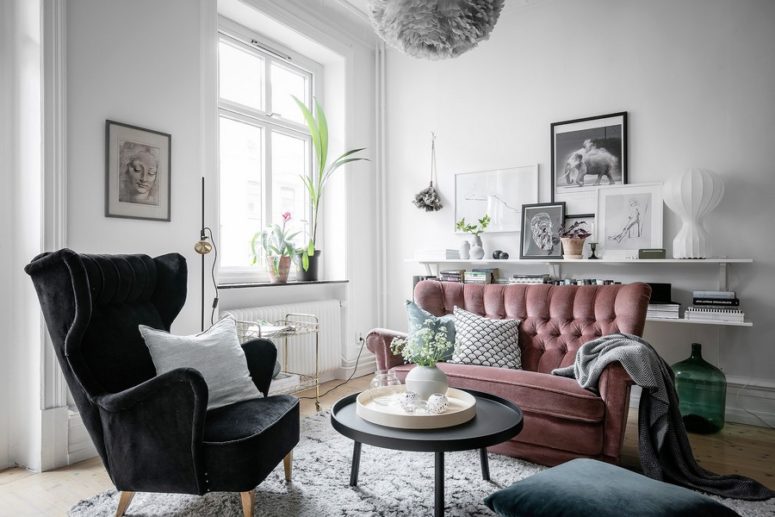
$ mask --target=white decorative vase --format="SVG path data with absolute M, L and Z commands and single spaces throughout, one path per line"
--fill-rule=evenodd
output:
M 467 260 L 470 258 L 470 247 L 471 247 L 469 242 L 464 240 L 459 249 L 460 259 Z
M 673 258 L 706 258 L 712 255 L 712 251 L 708 233 L 703 224 L 702 218 L 712 211 L 719 203 L 724 193 L 724 183 L 720 176 L 712 171 L 705 169 L 688 169 L 683 173 L 673 177 L 664 184 L 664 199 L 669 208 L 682 218 L 682 227 L 673 241 Z
M 434 393 L 446 394 L 448 387 L 448 380 L 446 375 L 443 371 L 436 367 L 429 367 L 417 365 L 409 371 L 405 379 L 406 390 L 416 393 L 420 400 L 427 400 Z
M 483 248 L 483 244 L 480 236 L 476 235 L 475 234 L 473 244 L 470 249 L 470 255 L 471 259 L 478 260 L 484 258 L 485 252 Z

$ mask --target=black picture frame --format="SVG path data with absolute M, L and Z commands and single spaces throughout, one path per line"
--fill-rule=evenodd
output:
M 113 218 L 171 221 L 171 135 L 163 132 L 111 120 L 106 120 L 105 129 L 105 216 Z
M 596 208 L 597 191 L 600 186 L 623 185 L 628 183 L 628 131 L 627 127 L 628 113 L 627 111 L 550 123 L 551 171 L 551 202 L 566 201 L 569 215 L 578 216 L 587 216 L 594 215 Z M 594 184 L 589 185 L 585 179 L 589 176 L 598 176 Z M 590 162 L 600 166 L 593 167 L 598 174 L 588 173 Z M 590 152 L 594 152 L 593 159 L 587 159 Z M 580 174 L 582 167 L 585 172 Z
M 520 236 L 520 259 L 533 259 L 537 260 L 562 259 L 562 247 L 559 235 L 560 229 L 565 223 L 566 202 L 554 202 L 551 203 L 522 204 L 522 226 Z M 550 243 L 545 241 L 547 232 L 550 240 L 551 250 L 544 247 Z

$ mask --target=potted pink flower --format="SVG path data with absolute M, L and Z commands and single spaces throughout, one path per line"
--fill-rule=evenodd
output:
M 275 224 L 254 235 L 251 241 L 251 264 L 255 264 L 258 260 L 257 244 L 260 244 L 272 283 L 287 283 L 291 262 L 291 258 L 295 252 L 293 243 L 293 239 L 299 232 L 288 233 L 286 226 L 292 217 L 290 212 L 284 212 L 282 216 L 282 225 Z

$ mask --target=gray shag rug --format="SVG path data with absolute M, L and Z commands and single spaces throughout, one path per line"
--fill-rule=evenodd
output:
M 257 489 L 255 515 L 263 517 L 381 516 L 387 517 L 433 515 L 434 454 L 389 450 L 363 445 L 358 487 L 348 487 L 352 452 L 352 441 L 337 433 L 330 425 L 329 414 L 325 412 L 302 419 L 302 438 L 294 453 L 293 482 L 286 484 L 281 463 Z M 482 481 L 478 451 L 445 453 L 445 490 L 446 516 L 490 516 L 495 515 L 481 502 L 488 494 L 547 468 L 514 458 L 490 454 L 491 482 Z M 201 497 L 184 495 L 137 493 L 126 516 L 242 516 L 240 498 L 237 493 L 212 493 Z M 80 502 L 68 512 L 73 517 L 114 516 L 118 498 L 116 491 L 112 489 Z M 775 515 L 775 499 L 763 502 L 749 502 L 713 497 L 745 516 L 760 517 Z

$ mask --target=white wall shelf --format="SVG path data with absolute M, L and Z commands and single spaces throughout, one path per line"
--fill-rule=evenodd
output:
M 562 265 L 589 267 L 593 268 L 602 266 L 627 267 L 643 265 L 665 265 L 669 264 L 675 266 L 714 266 L 718 268 L 718 290 L 727 290 L 727 268 L 729 264 L 752 264 L 754 259 L 746 258 L 721 258 L 691 259 L 590 259 L 575 260 L 553 259 L 548 260 L 532 259 L 508 259 L 504 260 L 494 259 L 469 260 L 457 259 L 430 260 L 412 259 L 407 259 L 406 263 L 415 263 L 423 265 L 428 275 L 437 275 L 443 265 L 478 266 L 499 266 L 510 267 L 537 266 L 548 267 L 550 275 L 556 278 L 561 278 L 561 269 Z M 753 323 L 749 321 L 738 322 L 691 320 L 684 318 L 677 319 L 655 318 L 647 318 L 647 321 L 660 323 L 748 327 L 752 327 Z
M 693 324 L 706 325 L 725 326 L 748 327 L 753 327 L 753 322 L 748 321 L 740 322 L 734 322 L 703 320 L 681 318 L 677 319 L 659 318 L 651 318 L 647 317 L 645 321 L 674 324 Z

